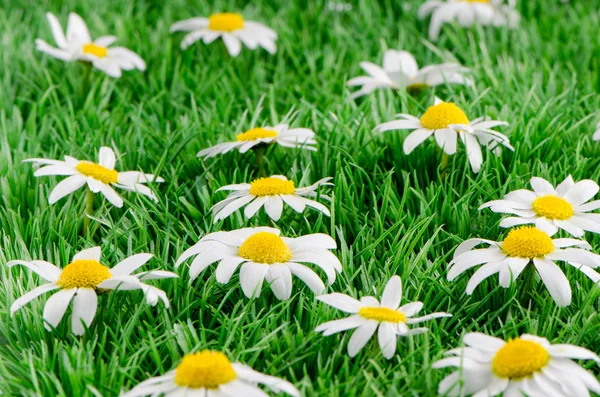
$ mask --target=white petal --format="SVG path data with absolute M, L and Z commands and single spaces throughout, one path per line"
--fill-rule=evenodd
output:
M 98 246 L 90 248 L 81 251 L 75 255 L 74 254 L 73 261 L 78 260 L 91 260 L 100 261 L 101 253 L 101 248 Z
M 100 148 L 99 153 L 99 164 L 104 167 L 113 170 L 115 165 L 116 159 L 114 151 L 110 148 L 104 146 Z
M 63 180 L 59 183 L 55 187 L 50 194 L 49 199 L 49 203 L 53 204 L 62 198 L 71 193 L 81 188 L 86 182 L 86 178 L 81 175 L 77 174 L 69 177 Z
M 276 297 L 281 300 L 285 300 L 289 299 L 291 295 L 292 285 L 292 280 L 291 273 L 287 265 L 281 264 L 274 264 L 269 266 L 269 270 L 266 274 L 266 280 L 270 285 L 273 292 Z
M 257 297 L 260 295 L 264 279 L 269 268 L 269 265 L 249 262 L 242 265 L 240 272 L 240 284 L 245 295 L 249 298 Z
M 340 293 L 330 293 L 332 294 L 321 295 L 316 298 L 321 301 L 330 306 L 342 311 L 349 313 L 358 313 L 358 312 L 362 306 L 359 301 L 347 295 Z
M 534 262 L 537 271 L 549 292 L 552 297 L 558 306 L 568 306 L 571 301 L 571 288 L 568 280 L 560 268 L 555 263 L 548 259 L 541 259 L 535 258 Z
M 57 284 L 53 283 L 47 283 L 35 288 L 27 293 L 23 295 L 16 300 L 14 302 L 11 306 L 10 310 L 11 316 L 17 311 L 31 301 L 41 295 L 47 292 L 61 288 Z
M 393 276 L 387 283 L 381 298 L 381 305 L 394 310 L 399 307 L 402 296 L 402 284 L 401 280 L 399 276 Z
M 354 357 L 365 345 L 373 335 L 376 330 L 379 323 L 373 320 L 369 320 L 364 324 L 358 327 L 353 333 L 348 343 L 348 353 L 350 357 Z
M 118 263 L 117 265 L 110 269 L 110 273 L 114 276 L 129 275 L 150 260 L 154 255 L 147 253 L 141 253 L 129 257 Z
M 72 289 L 63 289 L 52 295 L 47 301 L 43 313 L 43 318 L 46 323 L 45 325 L 46 329 L 50 331 L 58 325 L 62 319 L 71 300 L 78 289 L 74 288 Z
M 90 288 L 79 288 L 73 300 L 72 325 L 72 332 L 76 335 L 84 335 L 85 329 L 82 322 L 88 327 L 90 326 L 95 316 L 97 310 L 98 298 L 95 291 Z
M 392 358 L 396 350 L 397 341 L 397 337 L 393 327 L 390 323 L 384 322 L 380 324 L 378 331 L 378 342 L 383 355 L 388 360 Z
M 347 318 L 327 322 L 320 325 L 315 329 L 315 332 L 323 332 L 323 336 L 329 336 L 336 333 L 356 328 L 367 322 L 368 320 L 358 315 L 354 315 Z

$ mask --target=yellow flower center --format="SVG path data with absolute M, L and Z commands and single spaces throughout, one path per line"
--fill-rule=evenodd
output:
M 269 232 L 258 232 L 247 239 L 239 248 L 238 255 L 243 258 L 258 263 L 270 264 L 277 263 L 286 263 L 292 256 L 290 249 L 281 237 Z
M 574 213 L 573 206 L 569 202 L 562 198 L 551 195 L 547 195 L 545 196 L 541 196 L 535 199 L 532 206 L 537 215 L 552 219 L 565 220 L 570 218 Z
M 175 383 L 180 386 L 192 388 L 196 388 L 217 389 L 219 385 L 225 384 L 232 381 L 238 377 L 229 360 L 223 353 L 206 350 L 197 353 L 185 355 L 176 369 L 175 378 Z
M 242 133 L 237 135 L 236 138 L 237 141 L 251 141 L 263 138 L 273 138 L 278 136 L 277 131 L 260 128 L 254 128 Z
M 550 357 L 546 349 L 537 342 L 517 338 L 507 342 L 504 346 L 497 351 L 492 362 L 492 369 L 495 375 L 501 378 L 505 378 L 518 379 L 530 376 L 541 369 L 546 366 L 550 359 Z
M 95 288 L 102 282 L 112 277 L 108 267 L 95 260 L 87 259 L 74 260 L 74 261 L 66 266 L 62 271 L 57 282 L 56 282 L 62 289 L 83 288 Z
M 222 31 L 231 32 L 243 28 L 244 24 L 244 20 L 241 14 L 235 13 L 218 13 L 210 16 L 209 21 L 209 29 L 215 31 Z
M 375 320 L 381 322 L 394 322 L 392 323 L 406 322 L 406 315 L 398 311 L 383 307 L 364 307 L 359 310 L 359 315 L 363 317 L 363 318 Z
M 90 162 L 84 161 L 80 161 L 76 167 L 76 170 L 80 172 L 82 175 L 93 178 L 105 184 L 114 183 L 118 182 L 118 172 L 114 170 L 109 169 L 97 164 Z
M 274 178 L 261 178 L 256 180 L 252 182 L 249 192 L 251 195 L 258 196 L 266 196 L 279 195 L 281 194 L 286 195 L 290 195 L 295 193 L 295 186 L 293 181 L 289 180 L 283 180 L 278 178 Z
M 429 107 L 420 119 L 421 125 L 425 128 L 434 130 L 448 128 L 449 125 L 454 124 L 469 124 L 469 120 L 463 110 L 453 103 L 443 102 Z
M 527 226 L 511 230 L 501 245 L 501 249 L 510 257 L 530 258 L 530 259 L 543 257 L 555 250 L 555 248 L 552 240 L 548 234 L 535 227 Z
M 83 46 L 83 53 L 93 55 L 97 57 L 102 58 L 107 56 L 107 48 L 105 47 L 99 46 L 93 43 L 88 43 Z

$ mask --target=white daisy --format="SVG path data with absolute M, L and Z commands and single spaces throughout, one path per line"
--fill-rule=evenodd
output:
M 260 46 L 266 50 L 271 54 L 275 54 L 276 48 L 277 33 L 263 24 L 256 22 L 245 20 L 241 14 L 235 13 L 219 13 L 211 15 L 209 18 L 200 17 L 192 18 L 174 23 L 170 29 L 171 32 L 182 31 L 191 32 L 186 35 L 181 43 L 181 48 L 185 49 L 197 41 L 202 39 L 205 44 L 209 44 L 220 37 L 221 37 L 230 55 L 234 57 L 238 55 L 241 51 L 242 43 L 253 50 Z
M 342 265 L 336 256 L 329 251 L 338 247 L 330 236 L 323 234 L 312 234 L 294 238 L 281 237 L 278 229 L 266 227 L 240 229 L 228 232 L 217 232 L 206 235 L 196 244 L 184 252 L 176 262 L 176 268 L 190 257 L 195 256 L 189 271 L 190 278 L 193 280 L 212 263 L 219 261 L 216 271 L 216 281 L 222 284 L 228 283 L 232 275 L 240 267 L 240 284 L 245 295 L 249 298 L 258 297 L 261 292 L 263 281 L 266 279 L 276 297 L 281 300 L 290 299 L 292 288 L 292 274 L 302 281 L 316 294 L 323 293 L 325 286 L 317 274 L 303 263 L 311 263 L 322 269 L 327 276 L 329 286 L 336 280 L 336 272 L 342 272 Z
M 459 245 L 449 266 L 448 280 L 452 281 L 459 275 L 472 268 L 484 264 L 473 275 L 469 281 L 466 290 L 467 295 L 471 295 L 476 287 L 487 278 L 498 273 L 500 285 L 505 288 L 510 287 L 511 280 L 516 280 L 526 266 L 533 266 L 558 306 L 568 306 L 571 301 L 571 288 L 568 279 L 554 261 L 564 261 L 582 272 L 596 283 L 600 280 L 600 274 L 592 269 L 600 266 L 600 256 L 585 250 L 592 248 L 587 242 L 570 238 L 552 239 L 549 234 L 535 227 L 525 226 L 511 230 L 502 242 L 497 242 L 476 238 L 468 240 Z M 481 243 L 488 244 L 489 248 L 472 250 Z
M 420 144 L 433 134 L 438 145 L 446 154 L 451 155 L 456 154 L 458 136 L 465 146 L 470 164 L 474 172 L 479 172 L 483 161 L 480 145 L 485 146 L 498 156 L 502 146 L 514 151 L 506 136 L 491 129 L 498 126 L 508 126 L 506 122 L 492 120 L 486 117 L 480 117 L 470 122 L 464 111 L 454 103 L 441 101 L 437 97 L 434 105 L 429 107 L 420 118 L 405 114 L 396 115 L 402 119 L 383 123 L 376 127 L 376 131 L 384 131 L 402 129 L 415 130 L 405 138 L 403 146 L 405 154 L 409 154 Z
M 164 179 L 157 176 L 136 171 L 118 172 L 114 169 L 116 160 L 114 151 L 106 146 L 99 149 L 98 163 L 83 160 L 81 161 L 69 156 L 65 156 L 65 161 L 36 158 L 24 160 L 43 167 L 39 168 L 34 174 L 36 177 L 53 175 L 68 176 L 54 188 L 49 197 L 49 203 L 52 204 L 69 194 L 79 189 L 85 185 L 94 193 L 101 193 L 115 206 L 122 207 L 123 200 L 112 187 L 117 187 L 122 189 L 140 193 L 157 202 L 156 195 L 144 184 L 148 182 L 164 182 Z
M 536 227 L 552 235 L 560 228 L 577 238 L 583 236 L 585 231 L 600 233 L 600 214 L 587 213 L 600 208 L 600 200 L 588 202 L 600 189 L 597 183 L 591 180 L 583 180 L 575 183 L 570 175 L 555 188 L 543 178 L 533 177 L 530 181 L 533 191 L 522 189 L 508 193 L 502 200 L 496 200 L 485 203 L 478 209 L 489 208 L 494 212 L 511 214 L 517 216 L 503 219 L 500 224 L 503 227 L 512 227 L 518 225 L 535 223 Z
M 372 93 L 375 89 L 386 88 L 397 90 L 404 88 L 408 90 L 436 86 L 447 83 L 454 84 L 472 85 L 473 81 L 463 75 L 469 72 L 469 69 L 453 63 L 449 63 L 430 65 L 420 69 L 413 55 L 406 51 L 387 50 L 383 58 L 383 68 L 370 62 L 361 62 L 360 67 L 369 75 L 353 78 L 347 82 L 347 86 L 363 86 L 350 97 L 355 98 Z
M 483 26 L 505 26 L 513 28 L 519 24 L 520 16 L 518 12 L 515 8 L 514 0 L 509 0 L 507 5 L 504 0 L 429 0 L 420 7 L 418 14 L 421 19 L 425 18 L 431 14 L 432 16 L 429 28 L 429 36 L 430 40 L 437 40 L 440 31 L 443 24 L 455 21 L 463 27 L 468 27 L 475 24 L 479 24 Z
M 589 390 L 600 394 L 600 384 L 594 375 L 584 369 L 572 360 L 593 360 L 600 363 L 600 358 L 590 350 L 570 344 L 550 344 L 547 339 L 532 335 L 524 334 L 517 338 L 507 341 L 480 333 L 467 333 L 462 340 L 466 346 L 453 349 L 447 352 L 448 357 L 435 362 L 431 367 L 436 368 L 456 367 L 458 370 L 449 375 L 439 384 L 438 394 L 450 397 L 468 395 L 480 397 L 491 397 L 501 394 L 505 397 L 561 397 L 590 396 Z
M 51 330 L 57 327 L 64 316 L 69 304 L 73 300 L 73 309 L 71 319 L 72 332 L 77 335 L 82 335 L 91 324 L 96 314 L 98 302 L 97 292 L 101 290 L 142 290 L 146 295 L 147 302 L 155 306 L 160 298 L 168 309 L 169 302 L 164 291 L 141 282 L 146 280 L 178 277 L 175 273 L 163 271 L 153 271 L 136 274 L 130 274 L 146 263 L 154 255 L 146 253 L 133 255 L 120 262 L 116 266 L 109 268 L 100 262 L 101 252 L 101 247 L 94 247 L 82 251 L 75 255 L 72 262 L 62 269 L 48 262 L 38 260 L 28 261 L 14 260 L 7 263 L 9 267 L 20 265 L 24 266 L 49 282 L 36 288 L 22 296 L 13 303 L 10 310 L 12 316 L 18 310 L 37 297 L 49 291 L 60 290 L 48 299 L 44 308 L 43 317 L 46 329 Z
M 339 320 L 330 321 L 319 325 L 315 331 L 327 336 L 350 329 L 356 329 L 348 342 L 348 353 L 352 358 L 362 349 L 378 328 L 378 342 L 384 357 L 389 360 L 396 351 L 397 337 L 419 334 L 427 331 L 427 328 L 415 328 L 411 329 L 407 326 L 442 317 L 448 317 L 452 315 L 445 313 L 435 313 L 420 317 L 414 317 L 423 307 L 422 302 L 411 302 L 400 306 L 402 295 L 402 285 L 400 277 L 394 275 L 386 285 L 380 303 L 375 297 L 367 296 L 357 300 L 345 294 L 335 293 L 319 296 L 317 299 L 339 310 L 352 314 L 352 316 Z
M 330 217 L 330 211 L 322 204 L 305 197 L 317 197 L 317 189 L 321 186 L 332 186 L 331 177 L 325 178 L 308 187 L 296 188 L 294 182 L 281 175 L 274 175 L 268 178 L 259 178 L 250 183 L 228 185 L 220 188 L 216 191 L 233 191 L 225 199 L 212 207 L 215 217 L 215 222 L 224 219 L 240 208 L 246 206 L 244 213 L 247 218 L 251 218 L 264 206 L 269 217 L 277 222 L 281 216 L 284 202 L 297 212 L 302 213 L 307 206 L 315 209 Z M 321 198 L 330 199 L 326 195 Z
M 55 58 L 60 59 L 66 62 L 79 61 L 91 62 L 94 67 L 104 72 L 111 77 L 120 77 L 123 70 L 129 70 L 138 69 L 143 71 L 147 68 L 144 60 L 135 53 L 125 47 L 109 47 L 117 40 L 115 36 L 102 36 L 93 41 L 84 20 L 75 13 L 69 13 L 66 35 L 63 31 L 59 21 L 52 13 L 46 13 L 57 48 L 53 47 L 41 39 L 36 39 L 36 45 L 37 49 Z
M 124 393 L 120 397 L 137 397 L 162 395 L 169 397 L 267 397 L 266 393 L 257 386 L 262 384 L 275 393 L 285 393 L 294 397 L 300 397 L 300 391 L 289 382 L 276 377 L 266 375 L 256 371 L 246 365 L 239 363 L 231 363 L 226 355 L 220 352 L 208 350 L 198 352 L 185 355 L 177 367 L 163 375 L 151 378 L 141 383 L 128 392 Z
M 244 153 L 253 148 L 259 145 L 279 144 L 284 147 L 301 148 L 316 151 L 316 147 L 311 145 L 316 145 L 315 134 L 312 130 L 305 128 L 301 128 L 289 129 L 288 125 L 284 124 L 280 124 L 273 127 L 265 127 L 253 128 L 245 132 L 236 135 L 234 142 L 229 142 L 221 143 L 209 148 L 201 150 L 198 154 L 198 157 L 211 158 L 221 154 L 225 154 L 236 148 L 240 153 Z
M 596 126 L 596 129 L 592 137 L 593 140 L 596 141 L 600 140 L 600 122 L 598 122 Z

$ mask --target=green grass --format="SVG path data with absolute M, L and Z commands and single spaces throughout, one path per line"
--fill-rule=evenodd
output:
M 428 23 L 415 18 L 420 1 L 357 1 L 349 13 L 328 12 L 325 0 L 254 2 L 223 0 L 195 2 L 176 0 L 165 2 L 117 0 L 106 2 L 63 0 L 44 6 L 23 0 L 6 0 L 0 10 L 2 33 L 0 101 L 0 389 L 8 396 L 115 396 L 147 378 L 171 370 L 183 354 L 200 348 L 218 349 L 260 371 L 291 380 L 307 396 L 433 396 L 446 371 L 431 370 L 430 364 L 459 343 L 464 332 L 479 331 L 507 338 L 526 332 L 600 351 L 597 287 L 573 269 L 566 269 L 574 294 L 571 306 L 559 310 L 539 283 L 532 310 L 523 309 L 517 302 L 519 284 L 503 291 L 494 280 L 483 283 L 471 298 L 465 295 L 466 275 L 451 284 L 445 278 L 448 260 L 457 244 L 473 235 L 498 240 L 506 234 L 498 225 L 501 216 L 476 207 L 513 189 L 528 187 L 530 176 L 542 176 L 556 184 L 570 174 L 576 179 L 600 180 L 599 144 L 590 140 L 599 115 L 600 59 L 599 13 L 596 2 L 521 1 L 522 26 L 515 30 L 445 27 L 438 43 L 425 41 Z M 64 266 L 77 250 L 101 244 L 104 262 L 111 266 L 131 254 L 149 252 L 156 256 L 145 268 L 173 269 L 175 259 L 201 236 L 212 231 L 267 224 L 265 214 L 246 222 L 240 213 L 214 226 L 209 208 L 225 196 L 212 192 L 224 184 L 248 181 L 256 172 L 253 154 L 233 153 L 203 162 L 194 156 L 199 150 L 253 126 L 285 122 L 317 131 L 319 153 L 276 148 L 267 154 L 267 170 L 307 183 L 330 175 L 335 178 L 331 219 L 306 211 L 303 217 L 288 210 L 280 227 L 288 237 L 319 232 L 334 235 L 345 271 L 328 291 L 378 296 L 391 275 L 400 274 L 404 283 L 404 300 L 423 300 L 426 312 L 447 311 L 455 317 L 430 322 L 430 333 L 400 340 L 393 360 L 384 360 L 374 340 L 353 360 L 345 353 L 349 332 L 325 338 L 313 331 L 317 324 L 340 317 L 340 313 L 317 302 L 308 288 L 296 280 L 291 300 L 279 302 L 267 288 L 256 301 L 244 298 L 236 275 L 228 285 L 216 284 L 213 265 L 191 284 L 185 266 L 177 271 L 181 278 L 157 283 L 170 297 L 172 309 L 146 306 L 141 292 L 102 295 L 98 314 L 85 337 L 72 336 L 67 318 L 54 333 L 45 331 L 41 317 L 46 294 L 11 317 L 8 309 L 15 299 L 43 282 L 23 268 L 8 269 L 4 264 L 11 259 L 43 259 Z M 497 159 L 485 152 L 482 172 L 472 174 L 462 148 L 450 161 L 449 173 L 443 181 L 438 170 L 441 157 L 432 140 L 408 156 L 402 153 L 403 132 L 376 134 L 371 129 L 400 111 L 420 114 L 435 95 L 458 102 L 471 116 L 488 115 L 511 123 L 504 131 L 516 148 Z M 100 145 L 114 146 L 118 153 L 117 169 L 153 171 L 167 179 L 157 190 L 161 200 L 156 204 L 135 194 L 125 194 L 125 208 L 116 210 L 97 198 L 97 222 L 92 222 L 93 236 L 80 237 L 85 196 L 82 190 L 50 207 L 46 199 L 59 178 L 34 178 L 31 165 L 20 162 L 31 157 L 60 158 L 64 155 L 93 159 Z M 344 81 L 361 73 L 357 63 L 365 59 L 379 63 L 386 47 L 413 51 L 420 64 L 437 63 L 445 53 L 474 70 L 476 88 L 442 87 L 416 98 L 384 90 L 352 103 Z M 147 72 L 127 72 L 117 81 L 94 70 L 86 87 L 84 64 L 65 64 L 35 51 L 34 38 L 52 39 L 44 12 L 54 11 L 64 25 L 69 11 L 82 14 L 94 36 L 113 34 L 147 61 Z M 173 21 L 221 10 L 242 11 L 247 18 L 264 22 L 279 33 L 277 55 L 244 49 L 238 59 L 228 57 L 221 43 L 195 45 L 185 52 L 178 47 L 183 34 L 169 35 L 168 28 Z M 587 234 L 587 241 L 600 250 L 600 237 Z

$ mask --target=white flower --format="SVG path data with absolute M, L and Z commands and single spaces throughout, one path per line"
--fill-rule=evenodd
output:
M 407 326 L 442 317 L 448 317 L 452 315 L 445 313 L 435 313 L 420 317 L 414 317 L 423 307 L 422 302 L 411 302 L 400 306 L 402 295 L 402 285 L 400 277 L 394 275 L 386 285 L 380 303 L 375 297 L 367 296 L 357 300 L 345 294 L 335 293 L 319 296 L 317 299 L 339 310 L 352 314 L 351 316 L 340 320 L 329 321 L 318 326 L 315 331 L 327 336 L 350 329 L 356 329 L 348 342 L 348 353 L 352 358 L 362 349 L 378 328 L 378 342 L 384 357 L 389 360 L 396 351 L 397 337 L 419 334 L 427 331 L 427 328 L 415 328 L 411 329 Z
M 600 140 L 600 122 L 598 122 L 596 126 L 596 129 L 592 137 L 593 140 L 596 141 Z
M 582 272 L 595 283 L 600 282 L 600 275 L 592 269 L 600 266 L 600 256 L 587 251 L 591 247 L 587 242 L 570 238 L 553 239 L 545 232 L 535 227 L 525 226 L 511 230 L 502 242 L 497 242 L 476 238 L 468 240 L 459 245 L 450 264 L 447 280 L 452 281 L 459 275 L 472 268 L 484 264 L 473 275 L 469 281 L 466 290 L 467 295 L 471 295 L 476 287 L 487 278 L 498 273 L 500 285 L 505 288 L 510 287 L 511 280 L 516 280 L 526 266 L 534 266 L 539 276 L 558 306 L 568 306 L 571 301 L 571 289 L 568 279 L 554 261 L 564 261 Z M 489 248 L 472 250 L 481 243 L 488 244 Z
M 98 164 L 86 160 L 81 161 L 69 156 L 65 156 L 65 161 L 38 158 L 23 160 L 27 162 L 32 162 L 41 167 L 33 174 L 37 177 L 54 175 L 69 176 L 54 188 L 49 197 L 49 203 L 52 204 L 87 184 L 88 188 L 95 193 L 101 192 L 112 204 L 122 208 L 123 200 L 116 192 L 112 186 L 139 193 L 157 202 L 156 195 L 144 184 L 148 182 L 164 182 L 163 178 L 150 174 L 145 174 L 137 171 L 117 172 L 114 168 L 116 160 L 114 151 L 106 146 L 99 149 Z
M 420 144 L 433 134 L 438 145 L 446 154 L 451 155 L 456 153 L 458 136 L 462 140 L 467 152 L 468 159 L 474 172 L 479 173 L 483 159 L 480 145 L 485 146 L 498 156 L 501 151 L 501 145 L 514 151 L 506 136 L 491 129 L 498 126 L 508 126 L 507 122 L 491 120 L 487 117 L 483 117 L 470 121 L 464 111 L 454 103 L 442 101 L 436 97 L 435 104 L 427 109 L 420 119 L 407 114 L 396 115 L 402 119 L 383 123 L 376 127 L 376 131 L 384 131 L 400 129 L 410 129 L 414 130 L 404 141 L 403 147 L 405 154 L 409 154 Z
M 268 396 L 258 387 L 259 383 L 276 393 L 285 393 L 294 397 L 300 397 L 300 393 L 296 387 L 287 381 L 260 373 L 241 363 L 231 363 L 225 354 L 216 351 L 204 350 L 200 352 L 185 355 L 177 367 L 163 375 L 151 378 L 141 383 L 128 392 L 124 393 L 120 397 L 136 397 L 164 395 L 166 397 L 233 397 Z
M 480 333 L 467 333 L 463 341 L 466 346 L 453 349 L 447 352 L 448 357 L 435 362 L 431 367 L 436 368 L 456 367 L 458 370 L 449 375 L 439 384 L 438 394 L 451 397 L 466 395 L 473 395 L 479 397 L 491 397 L 503 393 L 503 397 L 561 397 L 590 396 L 589 390 L 600 394 L 600 384 L 594 375 L 584 369 L 572 360 L 593 360 L 600 363 L 600 358 L 590 350 L 570 344 L 550 344 L 547 339 L 532 335 L 525 334 L 507 341 Z
M 308 187 L 296 188 L 294 182 L 281 175 L 274 175 L 268 178 L 259 178 L 250 183 L 228 185 L 220 188 L 216 191 L 233 191 L 225 199 L 212 207 L 215 217 L 215 222 L 224 219 L 240 208 L 246 206 L 244 213 L 247 218 L 251 218 L 264 206 L 269 217 L 276 222 L 281 218 L 284 202 L 297 212 L 302 213 L 307 205 L 330 217 L 330 212 L 324 205 L 304 197 L 317 197 L 316 191 L 320 186 L 333 185 L 330 181 L 331 177 L 325 178 Z M 321 196 L 327 200 L 326 196 Z
M 41 39 L 36 39 L 36 45 L 38 50 L 48 54 L 53 57 L 67 62 L 76 61 L 82 61 L 91 62 L 94 67 L 104 72 L 111 77 L 120 77 L 123 70 L 129 70 L 138 69 L 142 71 L 146 70 L 146 65 L 142 58 L 130 50 L 123 47 L 108 47 L 116 41 L 116 36 L 102 36 L 93 41 L 86 25 L 80 16 L 74 13 L 70 13 L 67 26 L 66 37 L 57 18 L 51 13 L 46 13 L 57 48 L 53 47 Z
M 196 244 L 184 252 L 176 263 L 176 267 L 194 255 L 189 272 L 190 278 L 193 280 L 212 263 L 219 261 L 216 271 L 216 281 L 222 284 L 227 283 L 240 265 L 240 284 L 245 295 L 249 298 L 258 297 L 261 292 L 263 281 L 266 279 L 276 297 L 281 300 L 290 299 L 292 287 L 292 274 L 297 277 L 306 284 L 316 294 L 323 293 L 325 286 L 317 274 L 301 262 L 311 263 L 322 269 L 327 276 L 329 286 L 336 280 L 336 272 L 342 272 L 342 265 L 335 255 L 329 251 L 337 247 L 335 242 L 331 237 L 324 234 L 312 234 L 294 238 L 281 237 L 278 229 L 266 227 L 240 229 L 228 232 L 217 232 L 206 235 Z
M 600 189 L 597 183 L 591 180 L 583 180 L 575 183 L 570 175 L 555 188 L 543 178 L 533 177 L 530 181 L 533 191 L 522 189 L 508 193 L 502 200 L 496 200 L 485 203 L 478 209 L 489 208 L 494 212 L 512 214 L 517 216 L 503 219 L 499 225 L 503 227 L 512 227 L 518 225 L 535 223 L 536 227 L 551 235 L 557 232 L 559 228 L 576 237 L 582 237 L 585 231 L 600 233 L 600 214 L 587 213 L 600 208 L 600 200 L 588 202 Z
M 509 4 L 505 4 L 504 0 L 449 0 L 445 1 L 437 0 L 429 0 L 420 7 L 418 14 L 421 19 L 425 18 L 432 13 L 429 29 L 429 36 L 430 40 L 437 40 L 440 31 L 443 24 L 455 21 L 463 27 L 468 27 L 475 24 L 479 24 L 483 26 L 507 26 L 511 28 L 515 27 L 519 24 L 520 16 L 514 7 L 514 1 L 509 1 Z
M 383 58 L 383 68 L 370 62 L 361 62 L 360 67 L 369 75 L 353 78 L 347 82 L 347 86 L 363 86 L 350 97 L 355 98 L 369 94 L 379 88 L 389 88 L 397 90 L 403 88 L 407 89 L 438 86 L 445 83 L 454 84 L 473 85 L 472 79 L 465 78 L 464 74 L 469 72 L 469 69 L 453 63 L 430 65 L 420 69 L 413 55 L 406 51 L 387 50 Z
M 261 23 L 245 20 L 241 14 L 235 13 L 219 13 L 211 15 L 209 18 L 200 17 L 192 18 L 177 22 L 171 26 L 170 32 L 183 31 L 189 31 L 181 43 L 181 48 L 185 49 L 198 40 L 202 39 L 205 44 L 209 44 L 220 37 L 221 37 L 230 55 L 235 57 L 240 53 L 242 44 L 253 50 L 260 46 L 266 50 L 271 54 L 275 54 L 276 48 L 277 33 Z
M 72 262 L 62 269 L 48 262 L 38 260 L 28 261 L 14 260 L 7 263 L 9 267 L 20 265 L 24 266 L 49 282 L 36 288 L 22 296 L 13 303 L 10 310 L 12 315 L 18 310 L 37 297 L 49 291 L 60 290 L 47 300 L 43 314 L 46 329 L 51 330 L 60 323 L 71 301 L 73 301 L 73 309 L 71 319 L 72 332 L 77 335 L 81 335 L 85 332 L 85 328 L 90 326 L 96 314 L 98 302 L 97 290 L 142 290 L 146 295 L 147 302 L 154 306 L 160 298 L 168 309 L 169 302 L 164 291 L 141 282 L 146 280 L 178 277 L 175 273 L 163 271 L 153 271 L 136 274 L 130 274 L 146 263 L 154 255 L 146 253 L 130 256 L 113 267 L 109 268 L 100 263 L 101 247 L 94 247 L 82 251 L 75 255 Z
M 289 129 L 288 125 L 284 124 L 280 124 L 273 127 L 267 127 L 253 128 L 245 132 L 236 135 L 234 142 L 229 142 L 221 143 L 209 148 L 201 150 L 198 154 L 198 157 L 211 158 L 221 154 L 225 154 L 236 148 L 240 153 L 244 153 L 258 145 L 265 144 L 278 144 L 284 147 L 301 148 L 316 151 L 316 147 L 310 145 L 316 145 L 315 134 L 312 130 L 305 128 L 301 128 Z

